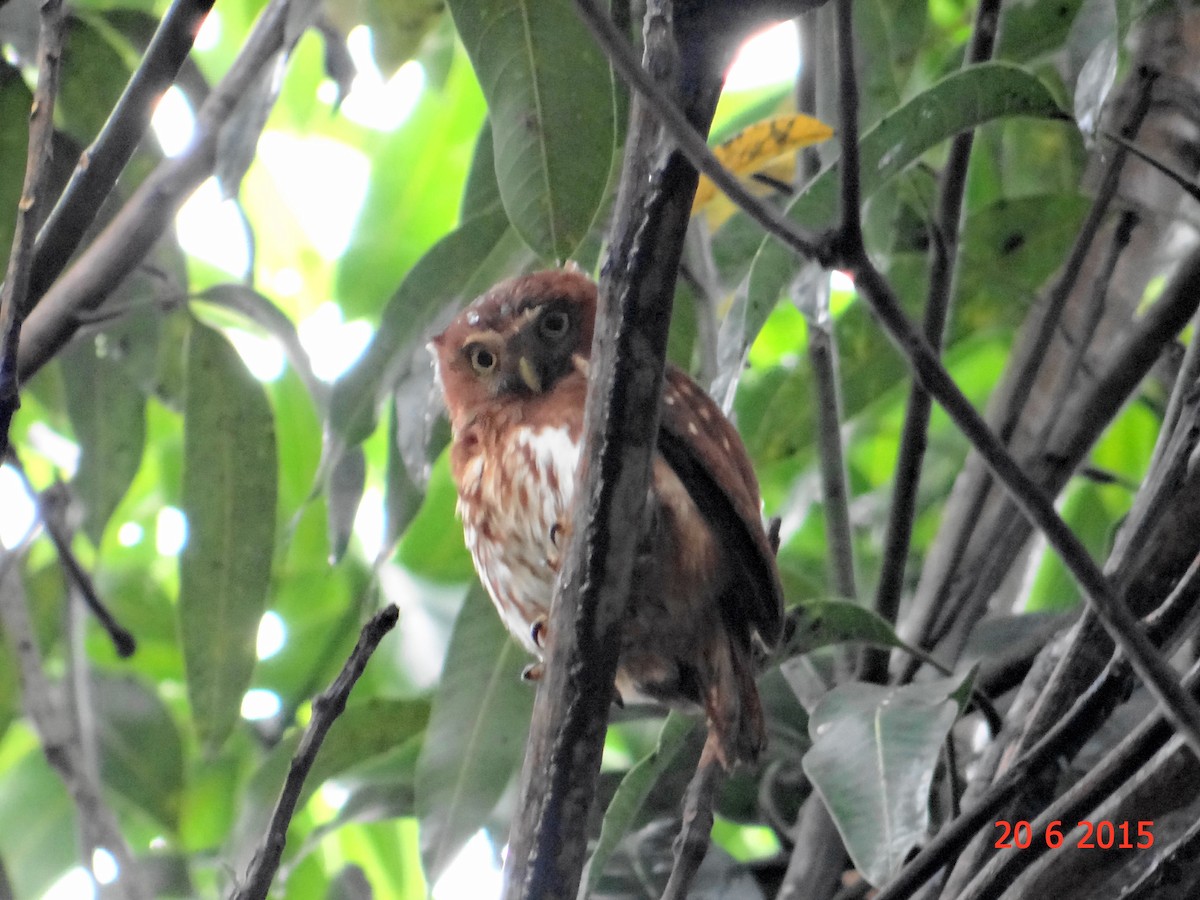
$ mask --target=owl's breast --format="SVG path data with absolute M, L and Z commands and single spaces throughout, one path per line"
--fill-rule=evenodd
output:
M 481 434 L 458 444 L 477 451 L 455 459 L 455 476 L 459 490 L 458 512 L 463 522 L 465 539 L 477 571 L 507 627 L 531 653 L 541 655 L 531 636 L 532 623 L 548 613 L 565 543 L 574 494 L 580 447 L 566 427 L 518 425 L 501 433 Z

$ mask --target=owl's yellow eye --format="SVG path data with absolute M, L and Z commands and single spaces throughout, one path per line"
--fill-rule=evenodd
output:
M 564 310 L 549 310 L 541 316 L 538 322 L 538 329 L 542 336 L 552 341 L 560 340 L 567 334 L 570 324 L 570 318 Z
M 473 369 L 479 374 L 487 374 L 495 368 L 497 363 L 497 358 L 495 353 L 482 344 L 476 343 L 468 346 L 467 351 Z

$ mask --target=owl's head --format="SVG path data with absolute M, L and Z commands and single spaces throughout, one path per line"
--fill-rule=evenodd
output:
M 490 400 L 529 398 L 549 392 L 560 379 L 577 369 L 577 359 L 586 360 L 591 350 L 598 294 L 595 284 L 579 272 L 568 270 L 547 270 L 501 282 L 473 302 L 430 342 L 438 375 L 452 419 Z

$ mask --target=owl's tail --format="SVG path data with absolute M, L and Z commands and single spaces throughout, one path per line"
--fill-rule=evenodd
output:
M 736 641 L 719 641 L 720 649 L 714 655 L 712 677 L 706 693 L 705 704 L 710 733 L 703 753 L 715 755 L 724 769 L 729 770 L 739 761 L 754 763 L 765 748 L 767 739 L 764 714 L 754 675 L 754 667 L 750 648 Z

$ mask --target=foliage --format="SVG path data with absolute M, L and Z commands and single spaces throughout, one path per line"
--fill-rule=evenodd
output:
M 139 644 L 126 660 L 83 608 L 11 462 L 0 471 L 0 534 L 11 561 L 29 606 L 44 669 L 64 685 L 74 725 L 150 894 L 210 897 L 230 890 L 259 841 L 316 694 L 338 673 L 364 620 L 385 601 L 401 607 L 400 625 L 376 653 L 326 744 L 289 831 L 277 895 L 416 897 L 494 862 L 486 853 L 454 861 L 476 833 L 503 847 L 534 693 L 517 678 L 524 662 L 479 589 L 460 534 L 425 340 L 459 308 L 500 277 L 570 259 L 597 270 L 620 164 L 627 97 L 566 0 L 332 2 L 281 63 L 277 97 L 269 77 L 245 97 L 217 151 L 222 184 L 207 182 L 130 276 L 110 285 L 71 343 L 24 385 L 11 443 L 44 506 L 56 482 L 70 488 L 70 510 L 41 509 L 71 530 L 69 545 L 103 601 Z M 958 675 L 905 687 L 844 684 L 821 696 L 849 658 L 841 645 L 887 646 L 906 659 L 908 633 L 838 594 L 828 569 L 809 331 L 829 328 L 837 347 L 854 554 L 860 585 L 876 585 L 909 387 L 905 366 L 849 286 L 835 284 L 829 321 L 818 321 L 806 291 L 827 289 L 796 256 L 729 207 L 700 209 L 676 300 L 670 355 L 727 397 L 761 480 L 766 512 L 783 518 L 779 563 L 795 627 L 761 681 L 772 744 L 760 767 L 734 774 L 718 801 L 714 851 L 697 884 L 729 896 L 773 896 L 786 867 L 796 813 L 814 787 L 829 805 L 856 869 L 883 885 L 946 815 L 928 801 L 947 787 L 945 747 L 977 722 L 953 700 L 972 665 L 1004 662 L 1017 638 L 987 645 L 968 627 L 945 661 Z M 1105 155 L 1112 91 L 1132 73 L 1128 47 L 1154 5 L 1133 0 L 1005 3 L 997 59 L 960 69 L 975 4 L 960 0 L 855 3 L 862 72 L 862 191 L 871 253 L 915 318 L 925 301 L 938 179 L 951 137 L 975 130 L 944 360 L 967 396 L 981 408 L 1008 371 L 1021 325 L 1059 269 L 1093 201 L 1085 167 Z M 614 715 L 607 749 L 587 892 L 596 898 L 660 892 L 680 796 L 699 749 L 687 717 L 631 709 Z M 0 642 L 0 859 L 17 897 L 36 897 L 89 856 L 86 834 L 23 709 L 13 635 Z M 70 13 L 52 176 L 59 190 L 144 55 L 163 0 L 84 0 Z M 769 121 L 785 136 L 763 140 L 763 125 L 724 150 L 737 169 L 808 229 L 836 221 L 840 167 L 829 145 L 812 177 L 795 177 L 792 151 L 828 136 L 818 121 L 793 117 L 795 85 L 788 80 L 723 96 L 714 135 Z M 1152 384 L 1111 426 L 1089 460 L 1105 477 L 1073 480 L 1063 493 L 1061 513 L 1101 558 L 1151 463 L 1165 387 Z M 159 116 L 161 139 L 143 142 L 99 216 L 98 231 L 174 148 L 167 113 L 197 107 L 242 50 L 260 3 L 219 4 Z M 0 248 L 8 248 L 20 193 L 35 68 L 37 3 L 0 1 Z M 968 447 L 947 419 L 932 416 L 903 588 L 911 599 Z M 1062 565 L 1040 550 L 1012 559 L 994 605 L 1004 613 L 1073 610 L 1080 595 Z M 1012 633 L 1044 635 L 1044 616 L 1019 616 Z M 1142 272 L 1143 284 L 1171 270 L 1169 253 Z

